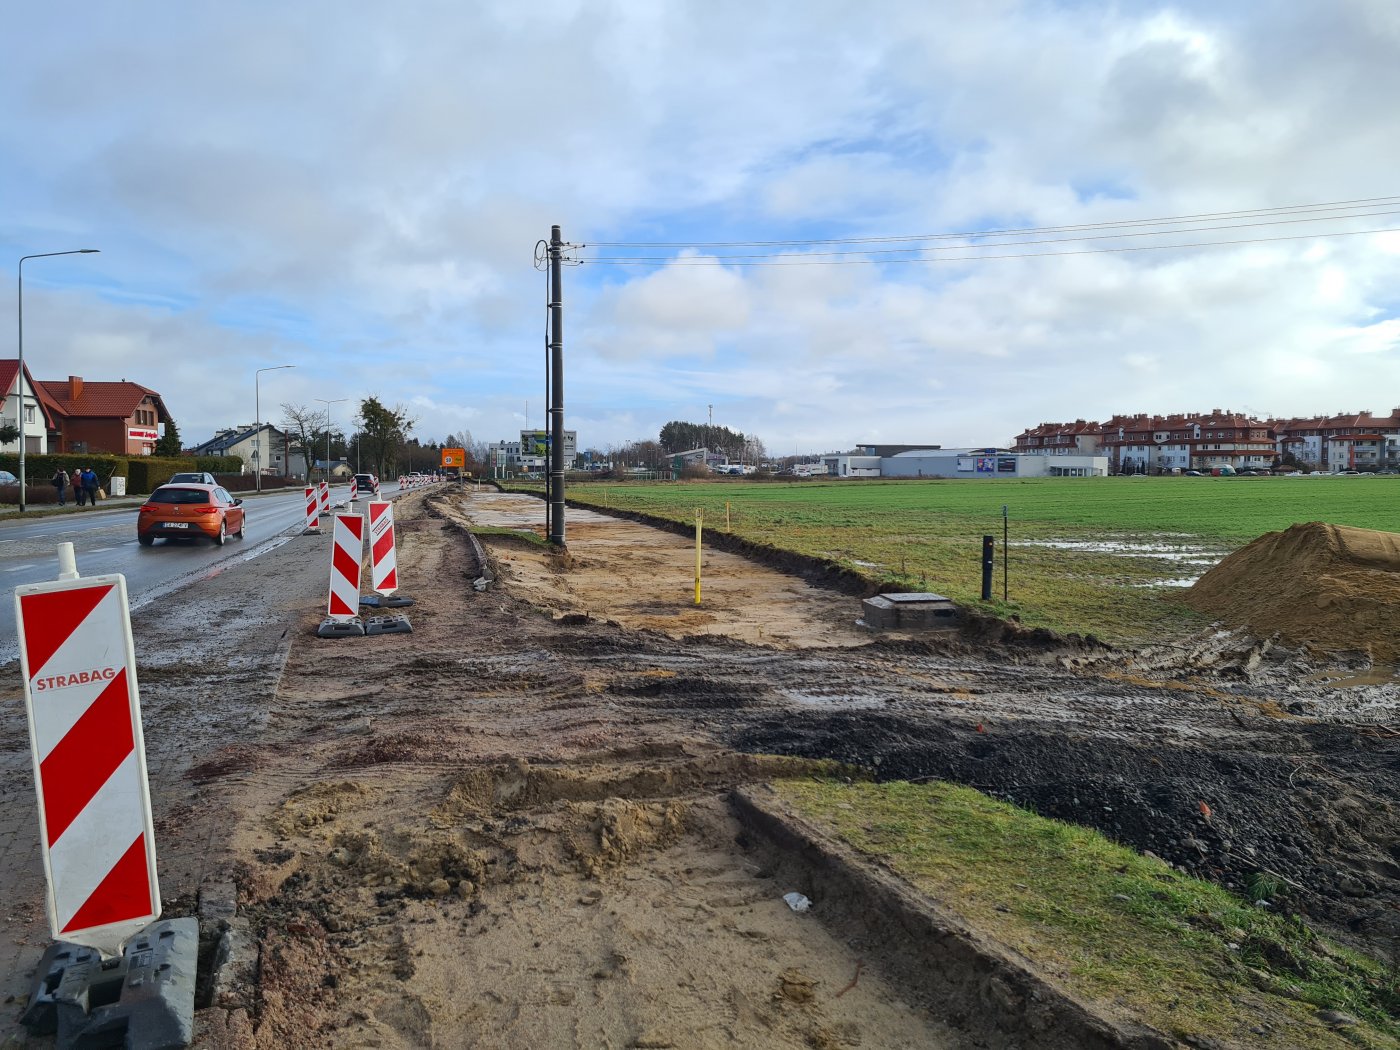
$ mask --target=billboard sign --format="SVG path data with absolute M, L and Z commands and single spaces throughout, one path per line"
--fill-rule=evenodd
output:
M 521 431 L 521 451 L 523 456 L 547 456 L 552 443 L 551 436 L 547 431 L 541 430 Z

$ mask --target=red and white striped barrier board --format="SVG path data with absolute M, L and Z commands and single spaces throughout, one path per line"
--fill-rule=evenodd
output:
M 352 475 L 350 483 L 350 492 L 349 501 L 352 503 L 356 502 L 358 498 L 358 482 L 356 477 Z
M 328 618 L 335 620 L 348 620 L 358 615 L 363 552 L 364 518 L 356 514 L 336 514 L 334 518 L 332 558 L 328 605 Z
M 405 490 L 405 477 L 401 475 L 398 479 L 398 490 L 401 492 Z
M 124 576 L 112 575 L 21 586 L 15 592 L 21 666 L 38 798 L 41 848 L 48 883 L 47 908 L 53 938 L 88 945 L 108 955 L 119 955 L 123 941 L 160 916 L 161 909 L 134 656 Z
M 380 496 L 380 484 L 379 480 L 376 476 L 373 480 L 373 496 L 377 498 Z
M 395 535 L 392 503 L 371 501 L 369 507 L 371 562 L 371 584 L 374 591 L 386 595 L 392 594 L 397 588 Z
M 316 489 L 312 487 L 306 487 L 304 491 L 306 503 L 306 518 L 305 527 L 308 532 L 319 532 L 319 499 Z
M 329 515 L 330 511 L 330 494 L 328 481 L 319 481 L 319 515 L 324 516 Z

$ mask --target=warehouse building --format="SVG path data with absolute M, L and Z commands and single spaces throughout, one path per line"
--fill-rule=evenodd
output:
M 1079 477 L 1106 476 L 1108 472 L 1108 458 L 1104 456 L 1084 455 L 1063 455 L 1051 457 L 1034 455 L 1024 455 L 993 448 L 915 450 L 880 459 L 881 477 L 925 477 L 978 479 L 982 478 Z
M 871 477 L 987 478 L 1078 477 L 1106 476 L 1109 468 L 1109 457 L 1090 455 L 1063 455 L 1049 456 L 1017 453 L 995 448 L 969 448 L 959 449 L 925 448 L 898 452 L 892 455 L 878 456 L 854 454 L 828 455 L 823 457 L 826 476 L 842 478 Z

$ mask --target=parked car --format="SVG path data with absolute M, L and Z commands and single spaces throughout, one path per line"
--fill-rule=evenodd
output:
M 214 485 L 218 484 L 212 474 L 205 472 L 185 472 L 174 474 L 165 484 L 189 484 Z
M 1188 469 L 1183 471 L 1183 476 L 1199 477 L 1204 476 L 1201 471 L 1193 469 Z
M 242 499 L 236 499 L 220 486 L 209 484 L 167 484 L 157 488 L 139 510 L 137 528 L 139 544 L 150 547 L 158 537 L 181 538 L 207 537 L 222 547 L 229 535 L 243 537 L 246 520 Z
M 18 484 L 18 477 L 9 471 L 0 470 L 0 485 Z

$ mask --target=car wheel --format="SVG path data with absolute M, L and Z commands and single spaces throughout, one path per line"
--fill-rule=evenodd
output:
M 244 538 L 246 525 L 246 513 L 241 516 L 239 528 L 236 534 L 239 539 Z
M 147 535 L 142 535 L 137 537 L 140 545 L 149 547 L 153 545 L 155 537 Z
M 215 541 L 217 545 L 222 546 L 225 544 L 227 536 L 226 522 L 221 518 L 219 526 L 219 531 Z

